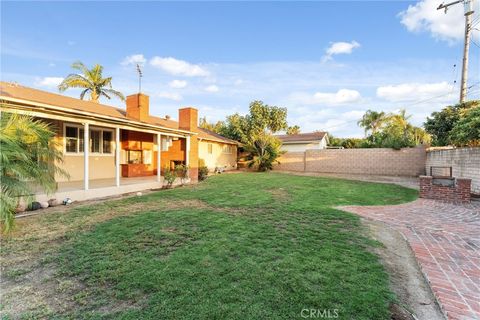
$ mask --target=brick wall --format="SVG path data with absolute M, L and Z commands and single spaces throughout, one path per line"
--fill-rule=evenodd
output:
M 423 147 L 407 148 L 399 150 L 395 150 L 387 148 L 356 149 L 336 149 L 308 150 L 305 152 L 288 152 L 282 156 L 279 160 L 282 164 L 274 166 L 276 170 L 300 171 L 332 173 L 351 174 L 386 175 L 417 176 L 425 174 L 425 169 L 426 153 Z
M 472 192 L 480 194 L 480 147 L 474 148 L 461 148 L 446 150 L 427 151 L 426 168 L 427 175 L 429 174 L 431 166 L 452 166 L 452 173 L 453 177 L 471 179 L 472 181 Z
M 441 183 L 437 183 L 432 176 L 420 176 L 420 198 L 424 198 L 431 199 L 440 200 L 448 202 L 470 202 L 471 184 L 471 179 L 466 179 L 458 178 L 452 180 L 453 185 L 449 186 Z

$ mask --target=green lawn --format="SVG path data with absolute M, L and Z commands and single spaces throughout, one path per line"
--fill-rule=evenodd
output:
M 354 204 L 363 205 L 399 204 L 417 198 L 417 191 L 393 185 L 271 173 L 243 173 L 214 176 L 196 186 L 156 192 L 147 195 L 74 208 L 65 213 L 43 215 L 20 224 L 18 233 L 2 245 L 2 256 L 8 257 L 12 250 L 17 251 L 15 258 L 32 255 L 38 263 L 13 262 L 4 266 L 4 271 L 10 272 L 11 281 L 28 281 L 28 274 L 44 269 L 56 270 L 52 276 L 56 284 L 50 290 L 69 301 L 62 306 L 49 305 L 47 298 L 23 311 L 23 317 L 142 319 L 284 319 L 301 318 L 302 309 L 336 309 L 340 319 L 389 319 L 389 306 L 394 298 L 388 287 L 388 277 L 372 248 L 379 244 L 369 239 L 357 216 L 334 209 L 334 206 Z M 8 313 L 8 303 L 21 303 L 21 296 L 3 302 L 4 314 Z

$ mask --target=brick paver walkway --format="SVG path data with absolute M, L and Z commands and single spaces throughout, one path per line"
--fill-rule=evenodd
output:
M 342 210 L 352 212 L 367 218 L 384 222 L 402 233 L 410 245 L 420 266 L 422 271 L 428 280 L 434 294 L 448 319 L 480 319 L 480 202 L 474 202 L 464 205 L 449 204 L 433 200 L 419 199 L 413 202 L 401 205 L 389 206 L 351 206 L 341 207 Z

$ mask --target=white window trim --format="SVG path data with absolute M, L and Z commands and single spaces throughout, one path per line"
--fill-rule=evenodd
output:
M 100 156 L 111 157 L 115 155 L 115 146 L 111 145 L 111 153 L 103 153 L 103 132 L 108 131 L 112 133 L 112 139 L 110 143 L 112 144 L 115 140 L 115 132 L 113 129 L 107 128 L 98 127 L 90 126 L 88 135 L 89 139 L 89 146 L 90 148 L 91 131 L 100 131 L 100 148 L 101 152 L 88 152 L 89 156 Z M 79 129 L 84 129 L 83 125 L 72 123 L 63 123 L 63 151 L 65 155 L 72 156 L 83 156 L 85 152 L 66 152 L 66 127 L 70 127 L 77 128 L 77 138 L 80 142 L 79 135 L 80 133 Z M 80 143 L 79 141 L 77 145 L 77 150 L 79 150 Z

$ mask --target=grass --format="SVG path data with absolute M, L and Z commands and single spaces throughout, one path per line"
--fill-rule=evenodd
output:
M 52 306 L 45 297 L 40 304 L 10 312 L 15 316 L 33 318 L 38 316 L 55 318 L 168 319 L 194 318 L 229 319 L 301 318 L 302 309 L 337 310 L 340 319 L 390 319 L 389 306 L 395 296 L 389 291 L 388 277 L 371 247 L 379 244 L 368 238 L 357 216 L 332 208 L 341 205 L 373 205 L 396 204 L 416 199 L 416 191 L 393 185 L 271 173 L 246 173 L 215 176 L 196 186 L 157 192 L 143 196 L 79 207 L 58 215 L 45 215 L 32 219 L 2 245 L 2 256 L 12 255 L 4 269 L 18 270 L 9 281 L 16 283 L 26 270 L 51 268 L 56 271 L 53 277 L 59 284 L 49 289 L 55 297 L 63 296 L 67 301 L 63 306 Z M 4 304 L 4 315 L 8 318 L 10 308 Z M 39 262 L 33 267 L 24 260 Z M 17 294 L 15 303 L 20 302 Z

